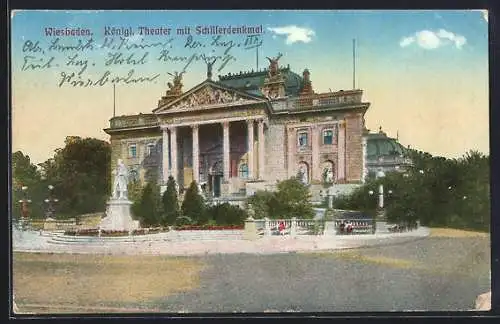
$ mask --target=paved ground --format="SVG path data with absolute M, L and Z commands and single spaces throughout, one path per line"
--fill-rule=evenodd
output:
M 149 305 L 165 312 L 238 312 L 291 311 L 314 312 L 359 311 L 394 311 L 417 310 L 437 311 L 452 310 L 471 310 L 478 295 L 490 289 L 489 266 L 490 255 L 489 240 L 473 238 L 466 239 L 428 238 L 422 240 L 389 246 L 357 249 L 339 255 L 339 252 L 314 254 L 296 253 L 273 255 L 256 255 L 234 254 L 201 257 L 210 264 L 202 274 L 201 286 L 196 290 L 155 301 Z
M 52 237 L 48 234 L 41 235 L 37 232 L 14 232 L 13 247 L 14 251 L 27 252 L 76 253 L 130 254 L 177 255 L 183 256 L 228 253 L 272 254 L 281 252 L 330 250 L 350 248 L 369 245 L 394 244 L 423 238 L 429 235 L 429 229 L 422 227 L 415 231 L 402 233 L 365 235 L 340 235 L 324 236 L 302 235 L 295 238 L 288 236 L 274 236 L 262 238 L 255 241 L 230 239 L 218 240 L 200 240 L 186 241 L 176 239 L 176 233 L 165 233 L 148 236 L 152 241 L 117 242 L 113 239 L 96 240 L 92 243 L 86 242 L 69 242 L 75 238 L 65 238 L 70 241 L 57 244 L 50 243 Z
M 206 262 L 207 266 L 201 274 L 201 284 L 198 289 L 164 298 L 128 305 L 116 305 L 116 307 L 147 307 L 164 312 L 239 312 L 294 311 L 309 312 L 425 310 L 430 311 L 461 310 L 471 310 L 478 295 L 490 290 L 490 241 L 484 238 L 448 238 L 426 237 L 428 233 L 424 230 L 405 235 L 351 237 L 347 236 L 333 238 L 311 237 L 296 239 L 285 237 L 266 238 L 252 243 L 247 241 L 157 242 L 150 246 L 145 243 L 130 245 L 119 244 L 113 248 L 105 247 L 90 248 L 90 252 L 164 254 L 191 255 Z M 39 250 L 47 249 L 69 251 L 67 246 L 47 245 L 42 237 L 33 235 L 33 241 Z M 74 252 L 83 252 L 90 247 L 72 246 Z

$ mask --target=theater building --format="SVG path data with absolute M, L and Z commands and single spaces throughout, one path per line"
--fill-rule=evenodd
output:
M 278 61 L 281 56 L 269 58 L 270 66 L 262 71 L 242 72 L 220 76 L 218 81 L 212 80 L 211 64 L 207 64 L 207 79 L 184 92 L 181 74 L 175 74 L 167 90 L 150 113 L 113 117 L 110 121 L 110 127 L 104 130 L 109 135 L 112 148 L 112 168 L 118 159 L 123 159 L 129 168 L 131 177 L 138 181 L 157 181 L 164 189 L 169 175 L 175 178 L 181 192 L 194 180 L 203 185 L 206 194 L 210 197 L 235 197 L 249 195 L 259 189 L 272 189 L 278 181 L 297 176 L 314 190 L 327 180 L 337 186 L 360 185 L 365 175 L 364 115 L 371 104 L 362 101 L 362 90 L 350 90 L 321 93 L 314 92 L 310 73 L 306 68 L 300 75 L 292 71 L 289 66 L 279 66 Z

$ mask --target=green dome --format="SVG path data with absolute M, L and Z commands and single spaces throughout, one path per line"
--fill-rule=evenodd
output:
M 405 155 L 405 148 L 399 143 L 395 139 L 384 136 L 372 136 L 375 135 L 380 135 L 378 134 L 370 134 L 367 138 L 367 158 L 371 160 L 376 159 L 380 157 L 390 157 L 401 156 Z

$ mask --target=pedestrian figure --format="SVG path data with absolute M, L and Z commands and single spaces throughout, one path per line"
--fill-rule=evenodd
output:
M 284 235 L 285 225 L 283 221 L 280 221 L 279 224 L 278 229 L 280 234 L 283 235 Z

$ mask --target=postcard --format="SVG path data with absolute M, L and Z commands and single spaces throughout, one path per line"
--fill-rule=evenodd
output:
M 373 10 L 131 11 L 84 11 L 16 10 L 11 12 L 11 131 L 12 315 L 162 313 L 298 313 L 464 311 L 491 309 L 488 16 L 486 10 L 392 11 Z

